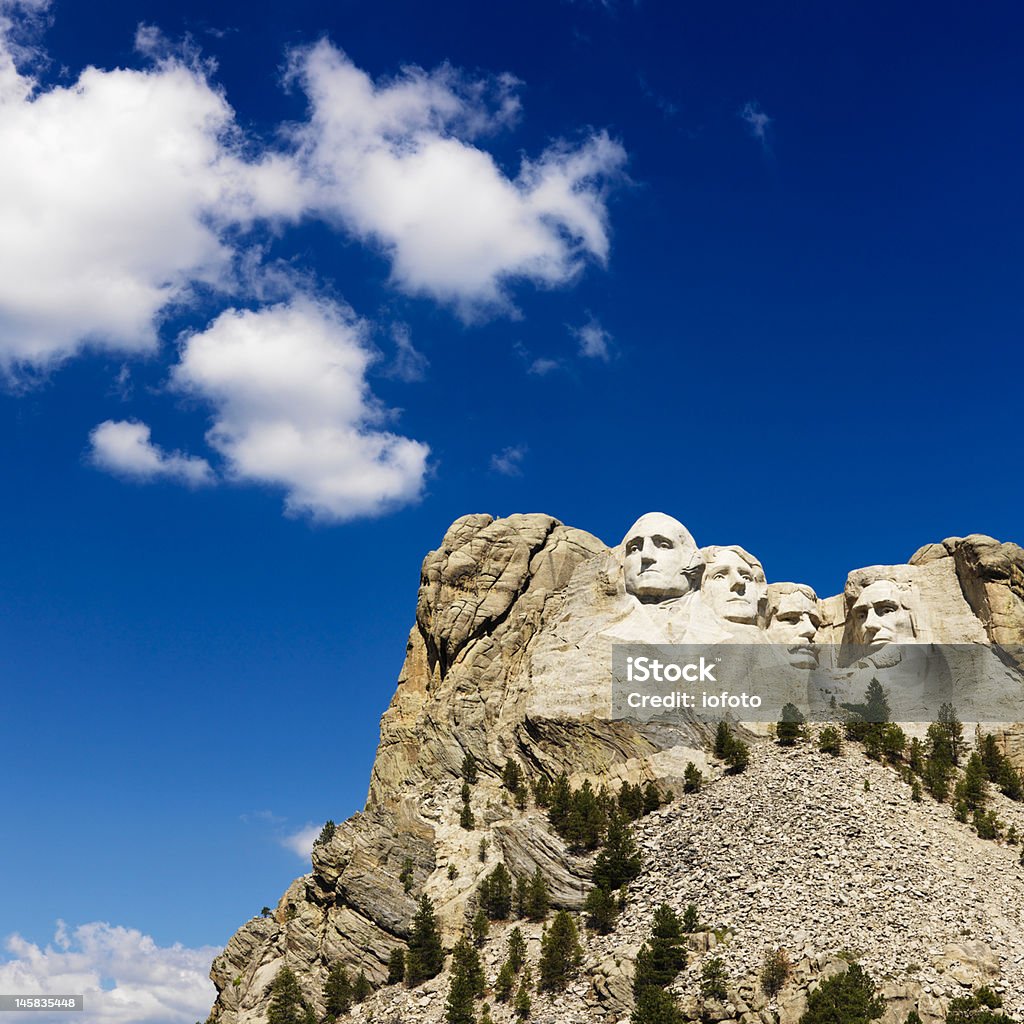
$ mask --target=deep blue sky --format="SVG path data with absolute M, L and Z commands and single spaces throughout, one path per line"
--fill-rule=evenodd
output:
M 363 803 L 381 715 L 391 697 L 414 614 L 419 562 L 460 514 L 544 511 L 615 544 L 637 514 L 658 508 L 682 518 L 700 543 L 740 543 L 762 558 L 770 579 L 802 580 L 831 595 L 855 566 L 906 560 L 920 544 L 973 531 L 1023 541 L 1020 413 L 1024 138 L 1024 14 L 1018 5 L 836 3 L 692 5 L 669 3 L 292 3 L 274 6 L 96 2 L 53 6 L 43 84 L 70 84 L 85 65 L 144 67 L 132 44 L 139 21 L 196 41 L 245 130 L 263 139 L 304 116 L 305 98 L 279 82 L 286 49 L 326 36 L 374 78 L 447 61 L 473 75 L 509 72 L 521 81 L 518 125 L 481 142 L 509 175 L 552 142 L 605 128 L 628 152 L 627 176 L 609 192 L 610 259 L 565 287 L 510 286 L 520 313 L 464 324 L 449 306 L 389 286 L 387 261 L 371 247 L 315 221 L 282 231 L 272 247 L 374 324 L 381 359 L 368 378 L 376 396 L 401 412 L 393 429 L 431 445 L 431 471 L 422 500 L 386 515 L 331 526 L 283 516 L 281 490 L 238 485 L 191 491 L 170 482 L 134 484 L 96 470 L 85 458 L 89 431 L 104 418 L 142 418 L 164 445 L 202 454 L 209 411 L 163 391 L 178 329 L 203 326 L 218 309 L 200 304 L 164 322 L 160 353 L 130 363 L 135 388 L 125 401 L 113 387 L 123 356 L 80 353 L 33 386 L 1 393 L 0 636 L 5 698 L 0 799 L 9 823 L 0 854 L 0 929 L 45 942 L 57 918 L 130 924 L 164 943 L 219 944 L 306 868 L 277 838 L 310 822 L 345 818 Z M 402 322 L 431 366 L 420 383 L 386 376 L 392 323 Z M 571 328 L 595 318 L 613 339 L 611 361 L 580 358 Z M 507 448 L 522 449 L 520 476 L 495 472 L 490 459 Z M 772 118 L 762 141 L 740 115 L 747 103 Z M 526 371 L 536 357 L 562 363 L 543 377 Z

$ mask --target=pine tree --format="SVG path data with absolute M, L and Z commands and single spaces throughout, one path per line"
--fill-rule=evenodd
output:
M 392 950 L 389 958 L 388 977 L 388 984 L 400 983 L 404 981 L 405 975 L 405 953 L 401 947 L 397 947 Z
M 688 762 L 685 769 L 684 776 L 684 793 L 695 793 L 700 791 L 703 781 L 703 776 L 701 771 L 697 769 L 693 762 Z
M 645 815 L 657 810 L 662 806 L 662 796 L 655 783 L 651 780 L 644 789 L 643 800 L 643 810 Z
M 559 835 L 563 834 L 570 813 L 572 801 L 572 794 L 567 775 L 563 772 L 552 784 L 548 808 L 548 819 L 552 826 Z
M 463 937 L 456 944 L 453 951 L 452 974 L 463 974 L 468 980 L 473 997 L 482 997 L 485 990 L 485 980 L 484 973 L 478 952 L 475 946 Z
M 684 947 L 683 924 L 667 904 L 661 904 L 655 912 L 652 922 L 651 936 L 643 945 L 638 954 L 635 966 L 633 989 L 635 998 L 639 998 L 644 989 L 650 986 L 665 988 L 673 981 L 687 961 Z
M 526 878 L 521 876 L 516 881 L 514 902 L 515 904 L 515 913 L 517 918 L 521 918 L 525 917 L 527 912 L 528 888 L 528 884 Z
M 523 973 L 518 991 L 515 999 L 514 1006 L 515 1013 L 520 1019 L 525 1020 L 530 1016 L 532 1005 L 531 999 L 529 993 L 532 980 L 528 967 Z
M 699 920 L 697 906 L 691 902 L 685 909 L 682 921 L 682 927 L 684 932 L 690 934 L 697 932 L 699 928 Z
M 833 726 L 825 726 L 819 734 L 818 743 L 821 752 L 835 757 L 840 755 L 842 751 L 841 737 L 839 731 Z
M 587 927 L 601 934 L 609 934 L 614 930 L 618 912 L 616 901 L 608 891 L 596 886 L 588 895 L 584 907 Z
M 509 960 L 506 959 L 499 971 L 494 988 L 495 998 L 500 1002 L 507 1002 L 511 997 L 512 991 L 514 987 L 515 973 Z
M 489 930 L 489 920 L 486 913 L 482 907 L 478 907 L 472 921 L 472 931 L 474 946 L 481 947 L 486 940 Z
M 522 785 L 522 774 L 519 766 L 510 756 L 505 763 L 502 774 L 502 784 L 510 793 L 514 795 L 518 794 Z
M 478 779 L 478 767 L 477 762 L 472 753 L 467 752 L 464 757 L 461 767 L 461 774 L 465 782 L 471 785 L 477 783 Z
M 882 1016 L 885 1008 L 882 999 L 877 995 L 874 980 L 855 962 L 844 972 L 824 980 L 817 989 L 809 994 L 806 1008 L 798 1024 L 866 1024 Z
M 313 1012 L 303 995 L 300 985 L 293 971 L 287 967 L 282 967 L 278 972 L 271 986 L 272 996 L 267 1016 L 268 1024 L 316 1024 Z
M 639 785 L 634 785 L 626 781 L 621 786 L 617 801 L 619 809 L 628 819 L 636 821 L 643 815 L 643 793 Z
M 570 848 L 575 851 L 592 850 L 598 846 L 604 826 L 604 817 L 591 783 L 587 780 L 583 784 L 581 789 L 572 794 L 569 814 L 565 827 L 564 836 Z
M 745 770 L 749 764 L 749 748 L 747 744 L 737 739 L 733 738 L 729 749 L 726 755 L 726 762 L 729 766 L 728 770 L 730 774 L 738 774 Z
M 728 997 L 726 985 L 727 978 L 723 960 L 718 957 L 710 957 L 703 965 L 701 975 L 701 994 L 704 999 L 710 1000 L 725 1001 Z
M 759 979 L 762 990 L 770 999 L 776 996 L 792 973 L 791 963 L 784 949 L 779 948 L 766 954 Z
M 405 980 L 408 987 L 413 987 L 437 975 L 442 970 L 444 957 L 440 936 L 432 902 L 425 893 L 420 899 L 418 911 L 413 920 L 413 928 L 406 955 Z
M 407 894 L 411 891 L 413 884 L 414 863 L 410 857 L 406 857 L 403 863 L 402 869 L 398 877 L 400 882 L 402 882 L 404 890 Z
M 326 1012 L 330 1016 L 341 1016 L 351 1008 L 352 1002 L 352 984 L 347 970 L 342 964 L 335 964 L 330 970 L 324 985 L 323 994 Z
M 1018 802 L 1024 801 L 1024 776 L 1004 757 L 1001 764 L 997 781 L 1000 791 L 1011 800 Z
M 954 705 L 948 702 L 941 705 L 936 723 L 945 734 L 949 747 L 950 757 L 954 766 L 959 765 L 964 745 L 963 736 L 963 727 L 957 715 Z
M 547 916 L 550 903 L 548 885 L 538 865 L 529 883 L 526 901 L 526 915 L 529 920 L 535 922 L 543 921 Z
M 362 969 L 353 985 L 353 1001 L 356 1003 L 361 1003 L 373 993 L 373 987 Z
M 494 1024 L 493 1018 L 491 1017 L 490 1010 L 490 1004 L 484 1002 L 478 1024 Z
M 475 1024 L 474 1003 L 474 994 L 469 979 L 462 973 L 454 972 L 451 979 L 446 1007 L 446 1018 L 447 1024 Z
M 779 745 L 784 746 L 794 746 L 803 737 L 805 717 L 794 704 L 788 703 L 783 706 L 780 719 L 776 725 L 776 734 Z
M 491 873 L 482 880 L 479 889 L 479 904 L 485 912 L 490 920 L 506 920 L 510 916 L 512 896 L 512 878 L 503 862 L 499 862 Z
M 571 916 L 565 911 L 560 911 L 555 917 L 542 940 L 539 968 L 540 974 L 539 990 L 544 991 L 563 991 L 570 979 L 575 975 L 582 958 L 582 950 L 580 946 L 576 927 Z
M 593 882 L 599 887 L 611 892 L 636 879 L 642 871 L 642 863 L 633 834 L 632 828 L 621 814 L 613 814 L 608 821 L 605 844 L 595 860 L 593 871 Z
M 475 818 L 469 803 L 465 801 L 460 814 L 460 826 L 467 831 L 472 831 L 475 827 Z
M 1000 1010 L 1003 1004 L 1002 997 L 988 986 L 982 986 L 967 996 L 960 996 L 951 1000 L 947 1010 L 946 1024 L 1012 1024 L 1011 1019 Z
M 336 831 L 336 825 L 330 818 L 324 825 L 317 839 L 315 840 L 314 845 L 320 845 L 328 843 L 333 839 Z
M 653 986 L 646 986 L 637 998 L 635 1008 L 630 1018 L 631 1024 L 685 1024 L 685 1019 L 673 995 L 669 991 Z
M 722 720 L 718 724 L 715 737 L 713 751 L 714 755 L 717 759 L 724 760 L 730 748 L 732 736 L 726 721 Z
M 980 753 L 976 751 L 971 754 L 964 771 L 964 775 L 955 787 L 954 796 L 955 803 L 963 804 L 969 811 L 983 808 L 987 800 L 986 786 L 987 774 L 984 762 Z
M 545 808 L 549 806 L 551 794 L 551 786 L 549 780 L 544 776 L 540 776 L 533 780 L 531 786 L 533 790 L 534 799 L 538 807 Z
M 520 928 L 516 927 L 510 933 L 507 944 L 507 958 L 511 965 L 514 973 L 518 973 L 525 964 L 526 960 L 526 948 L 524 939 Z

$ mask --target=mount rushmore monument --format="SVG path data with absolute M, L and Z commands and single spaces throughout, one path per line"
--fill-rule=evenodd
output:
M 407 942 L 420 893 L 431 897 L 447 944 L 467 928 L 479 871 L 477 849 L 485 838 L 489 866 L 499 857 L 516 877 L 530 877 L 538 867 L 547 878 L 553 906 L 578 911 L 590 887 L 588 863 L 567 849 L 536 814 L 518 812 L 497 798 L 503 764 L 512 757 L 530 778 L 568 776 L 574 786 L 656 782 L 680 791 L 687 764 L 709 769 L 711 727 L 699 721 L 645 722 L 610 715 L 613 647 L 637 644 L 763 647 L 803 673 L 808 701 L 860 697 L 863 682 L 894 670 L 888 651 L 945 649 L 982 651 L 987 691 L 978 699 L 1021 699 L 1024 683 L 1019 651 L 1024 644 L 1024 548 L 980 535 L 951 538 L 919 548 L 904 565 L 873 565 L 850 572 L 843 593 L 821 598 L 804 583 L 769 580 L 759 559 L 738 545 L 699 546 L 682 522 L 662 512 L 641 515 L 615 547 L 543 514 L 469 515 L 457 520 L 422 564 L 416 612 L 396 690 L 383 716 L 366 806 L 313 849 L 311 871 L 291 884 L 272 913 L 242 925 L 212 967 L 218 994 L 211 1018 L 219 1024 L 254 1024 L 265 1019 L 270 984 L 282 965 L 291 966 L 314 1001 L 332 964 L 344 963 L 377 985 L 386 981 L 390 954 Z M 461 765 L 469 753 L 479 766 L 481 782 L 474 789 L 475 830 L 458 827 Z M 999 705 L 999 741 L 1007 757 L 1024 765 L 1024 730 Z M 969 683 L 978 663 L 951 664 L 945 656 L 949 680 Z M 902 678 L 921 675 L 900 655 Z

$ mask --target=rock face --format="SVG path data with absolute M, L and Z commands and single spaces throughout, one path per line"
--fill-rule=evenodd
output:
M 880 580 L 906 594 L 914 642 L 1024 645 L 1024 549 L 976 534 L 924 546 L 905 564 L 852 571 L 844 593 L 817 602 L 809 588 L 767 584 L 760 562 L 739 547 L 698 549 L 683 525 L 661 514 L 641 517 L 617 548 L 544 515 L 466 516 L 455 522 L 423 563 L 416 616 L 394 698 L 384 716 L 366 806 L 313 851 L 312 870 L 289 887 L 271 916 L 245 923 L 212 966 L 218 997 L 210 1018 L 218 1024 L 257 1024 L 266 1020 L 270 983 L 282 965 L 291 966 L 319 1014 L 327 970 L 339 961 L 381 986 L 392 950 L 405 945 L 420 894 L 431 896 L 448 946 L 465 930 L 479 882 L 501 859 L 517 878 L 542 869 L 556 906 L 579 911 L 589 888 L 590 861 L 571 855 L 538 809 L 512 807 L 499 781 L 506 758 L 514 758 L 530 778 L 568 776 L 574 785 L 660 780 L 678 791 L 688 761 L 712 776 L 707 727 L 691 723 L 659 728 L 610 719 L 611 647 L 619 642 L 767 642 L 786 595 L 801 594 L 801 623 L 814 622 L 817 643 L 854 643 L 860 597 Z M 942 930 L 929 908 L 947 898 L 932 875 L 910 878 L 896 859 L 859 849 L 869 829 L 837 831 L 847 819 L 890 815 L 881 798 L 849 791 L 849 765 L 842 761 L 810 765 L 796 797 L 780 775 L 797 765 L 770 751 L 749 775 L 716 783 L 692 803 L 648 818 L 642 838 L 649 864 L 621 930 L 587 944 L 589 980 L 553 1016 L 538 1012 L 537 1020 L 617 1020 L 629 1014 L 632 957 L 662 889 L 677 888 L 672 904 L 704 903 L 716 886 L 715 919 L 746 930 L 742 954 L 736 944 L 727 958 L 735 976 L 754 976 L 763 949 L 774 942 L 789 947 L 806 984 L 843 967 L 828 920 L 849 935 L 860 934 L 842 922 L 865 920 L 865 963 L 881 963 L 902 927 L 922 970 L 892 979 L 891 1006 L 939 1007 L 956 969 L 1010 972 L 1024 994 L 1024 953 L 1012 961 L 1005 928 L 1019 927 L 1024 891 L 1000 891 L 991 906 L 963 891 L 973 913 L 969 946 L 955 929 Z M 915 806 L 906 809 L 929 838 L 912 849 L 954 857 L 968 871 L 976 852 L 983 861 L 996 847 L 961 835 L 964 827 Z M 441 1019 L 444 1000 L 429 989 L 391 990 L 394 1014 L 382 993 L 355 1012 L 367 1020 Z M 871 899 L 851 903 L 850 879 L 869 876 L 873 855 L 893 890 L 907 895 L 906 917 L 873 926 Z M 750 980 L 746 995 L 715 1019 L 796 1022 L 806 985 L 769 1007 Z M 470 801 L 476 828 L 459 827 L 461 764 L 469 752 L 480 766 Z M 752 868 L 769 849 L 782 833 L 796 862 L 768 873 Z M 780 802 L 792 812 L 764 832 L 764 819 L 744 820 L 743 809 L 764 809 L 766 801 Z M 1001 731 L 1004 749 L 1024 765 L 1024 729 L 1008 726 Z M 818 868 L 836 892 L 825 909 L 812 907 Z M 780 889 L 800 901 L 800 919 L 784 907 L 768 920 Z M 725 820 L 737 821 L 734 850 L 714 846 Z M 906 797 L 895 780 L 882 789 L 902 807 Z M 714 581 L 702 579 L 706 559 L 723 570 Z M 826 830 L 813 839 L 800 821 Z M 832 790 L 814 790 L 825 776 Z

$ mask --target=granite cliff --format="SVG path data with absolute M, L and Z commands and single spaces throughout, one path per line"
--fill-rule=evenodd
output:
M 609 717 L 611 646 L 623 642 L 797 642 L 835 644 L 903 639 L 920 644 L 1003 644 L 1006 685 L 1024 690 L 1013 647 L 1024 646 L 1024 549 L 976 534 L 924 546 L 904 564 L 851 571 L 844 593 L 820 600 L 806 587 L 769 584 L 758 560 L 739 547 L 698 549 L 684 527 L 667 517 L 643 516 L 616 548 L 545 515 L 499 518 L 473 514 L 456 521 L 423 563 L 416 613 L 395 695 L 384 716 L 366 806 L 313 851 L 311 872 L 291 884 L 270 916 L 243 924 L 211 969 L 219 993 L 210 1018 L 218 1024 L 255 1024 L 266 1020 L 270 984 L 282 965 L 292 967 L 315 1008 L 329 967 L 340 962 L 383 986 L 392 949 L 404 947 L 420 895 L 432 898 L 448 946 L 467 929 L 480 879 L 501 860 L 517 878 L 542 870 L 555 907 L 579 911 L 590 888 L 591 857 L 571 854 L 536 806 L 510 806 L 500 785 L 501 768 L 511 756 L 532 779 L 567 774 L 574 785 L 656 781 L 680 794 L 685 766 L 692 762 L 711 784 L 642 820 L 637 827 L 646 866 L 616 933 L 587 940 L 582 979 L 553 1005 L 535 999 L 536 1020 L 621 1020 L 629 1016 L 631 963 L 656 903 L 698 903 L 717 929 L 690 937 L 698 955 L 719 943 L 736 985 L 718 1020 L 796 1021 L 808 986 L 844 967 L 837 950 L 857 945 L 865 963 L 886 977 L 889 1019 L 901 1022 L 912 1007 L 926 1020 L 943 1018 L 947 989 L 987 980 L 1004 988 L 1010 1008 L 1024 1009 L 1024 880 L 1008 850 L 969 834 L 946 805 L 911 803 L 900 777 L 851 750 L 836 760 L 808 749 L 781 752 L 752 724 L 753 765 L 743 776 L 727 777 L 709 752 L 710 729 L 696 721 L 654 726 Z M 434 1020 L 443 1017 L 442 976 L 418 990 L 384 987 L 353 1013 L 362 1020 Z M 756 994 L 755 975 L 764 948 L 786 945 L 798 966 L 791 992 L 770 1004 Z M 460 828 L 460 767 L 469 752 L 480 766 L 471 801 L 475 828 Z M 996 734 L 1007 757 L 1024 765 L 1024 730 L 1002 721 Z M 999 814 L 1024 834 L 1022 807 L 1006 801 Z M 540 926 L 531 929 L 530 955 L 535 956 Z M 494 960 L 501 931 L 485 951 Z M 872 791 L 860 790 L 867 771 Z

